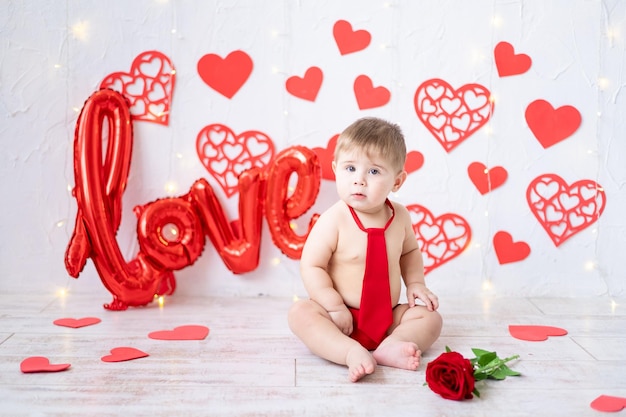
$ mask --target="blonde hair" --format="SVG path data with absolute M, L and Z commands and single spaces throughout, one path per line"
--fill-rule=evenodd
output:
M 366 117 L 356 121 L 346 128 L 340 135 L 337 141 L 334 156 L 336 161 L 340 152 L 356 149 L 360 149 L 369 155 L 374 154 L 379 155 L 391 163 L 394 168 L 399 172 L 403 170 L 406 158 L 406 150 L 405 139 L 399 126 L 379 118 L 371 117 Z

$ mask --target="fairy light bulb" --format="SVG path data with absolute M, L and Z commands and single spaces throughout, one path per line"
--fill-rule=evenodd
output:
M 80 21 L 71 26 L 71 30 L 72 36 L 76 39 L 80 41 L 86 42 L 88 40 L 89 30 L 89 21 Z

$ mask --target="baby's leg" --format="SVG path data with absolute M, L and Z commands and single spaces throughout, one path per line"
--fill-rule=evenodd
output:
M 348 366 L 350 380 L 354 383 L 366 375 L 375 372 L 376 362 L 371 353 L 364 348 L 356 341 L 343 333 L 334 323 L 327 312 L 317 303 L 311 300 L 301 300 L 293 305 L 290 310 L 288 316 L 289 325 L 294 334 L 299 337 L 314 354 L 335 363 Z
M 421 350 L 426 350 L 434 343 L 439 336 L 442 326 L 442 320 L 439 313 L 428 311 L 424 306 L 417 306 L 410 308 L 405 304 L 394 308 L 394 323 L 399 323 L 375 351 L 373 355 L 378 364 L 382 365 L 411 370 L 416 370 L 419 366 L 421 355 Z

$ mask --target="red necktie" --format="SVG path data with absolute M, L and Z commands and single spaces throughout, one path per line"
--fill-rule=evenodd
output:
M 381 342 L 385 337 L 387 329 L 391 326 L 393 319 L 389 282 L 388 262 L 385 239 L 385 231 L 391 223 L 395 215 L 391 202 L 387 199 L 386 204 L 392 209 L 392 215 L 384 228 L 364 228 L 354 210 L 350 207 L 352 215 L 360 229 L 366 232 L 368 237 L 365 268 L 359 316 L 359 329 L 377 343 Z

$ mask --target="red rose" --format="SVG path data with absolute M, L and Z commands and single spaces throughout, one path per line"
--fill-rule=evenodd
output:
M 426 382 L 431 390 L 446 399 L 457 400 L 469 399 L 473 398 L 472 392 L 475 390 L 475 380 L 473 371 L 473 367 L 470 361 L 457 352 L 445 352 L 427 365 L 426 372 Z

